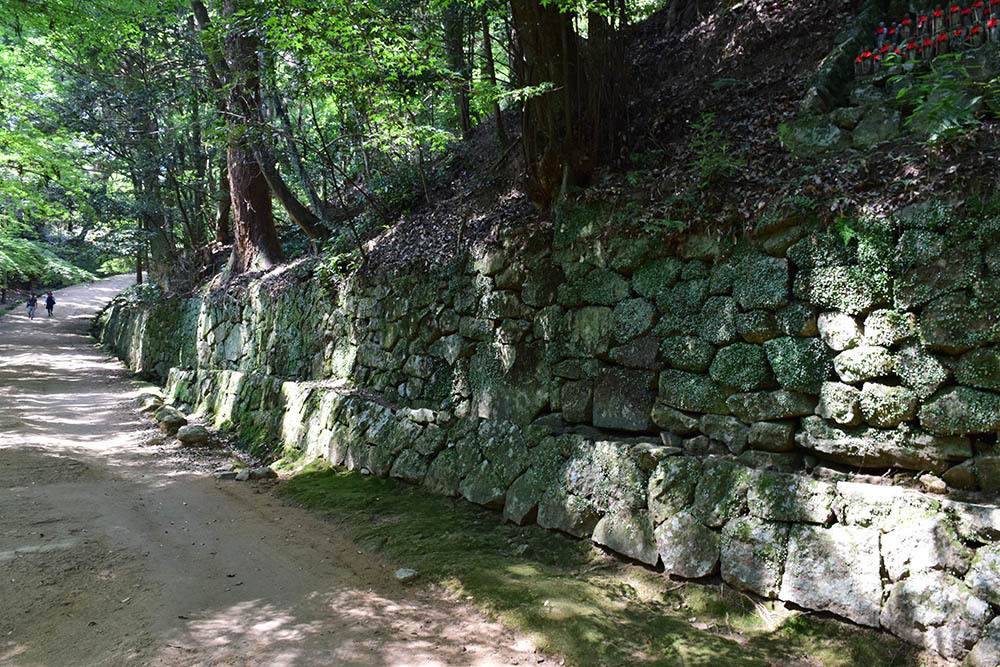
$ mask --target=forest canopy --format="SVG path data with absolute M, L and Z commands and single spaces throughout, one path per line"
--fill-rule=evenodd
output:
M 529 197 L 541 208 L 550 206 L 568 186 L 583 182 L 619 148 L 618 107 L 625 102 L 621 29 L 660 7 L 657 1 L 591 0 L 582 4 L 559 0 L 375 0 L 364 2 L 341 0 L 99 0 L 90 4 L 63 0 L 9 0 L 0 9 L 0 252 L 7 280 L 41 281 L 43 274 L 19 269 L 11 239 L 51 245 L 67 260 L 92 271 L 147 270 L 162 286 L 181 289 L 228 258 L 231 273 L 265 269 L 292 256 L 322 249 L 364 261 L 364 242 L 418 202 L 427 202 L 453 147 L 482 124 L 500 156 L 516 150 L 524 157 Z

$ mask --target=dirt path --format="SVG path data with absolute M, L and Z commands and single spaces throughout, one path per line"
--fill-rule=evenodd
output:
M 167 447 L 144 447 L 150 427 L 132 408 L 133 392 L 120 365 L 103 357 L 86 331 L 96 310 L 131 281 L 123 277 L 58 291 L 55 317 L 29 320 L 23 307 L 0 318 L 0 663 L 15 665 L 497 665 L 534 663 L 543 659 L 524 641 L 426 585 L 402 586 L 392 576 L 392 567 L 361 551 L 332 526 L 282 502 L 259 485 L 215 481 L 209 474 L 217 461 Z

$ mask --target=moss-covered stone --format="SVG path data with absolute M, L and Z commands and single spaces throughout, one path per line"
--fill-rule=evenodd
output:
M 837 355 L 833 361 L 834 368 L 842 381 L 849 384 L 861 382 L 890 375 L 894 369 L 893 357 L 885 347 L 865 345 L 844 351 Z
M 666 370 L 660 373 L 659 382 L 659 389 L 657 400 L 671 407 L 692 412 L 723 414 L 728 414 L 729 410 L 725 401 L 727 395 L 725 391 L 709 377 L 677 370 Z
M 697 314 L 701 309 L 707 297 L 708 291 L 708 281 L 703 279 L 679 282 L 655 300 L 659 310 L 665 313 L 676 315 L 690 315 Z
M 788 525 L 774 522 L 766 522 L 754 517 L 737 517 L 726 523 L 722 530 L 721 551 L 721 573 L 723 580 L 735 588 L 752 592 L 766 598 L 777 598 L 787 551 Z
M 688 578 L 700 578 L 712 574 L 716 569 L 719 557 L 719 537 L 715 532 L 699 523 L 697 519 L 689 513 L 682 511 L 669 516 L 657 526 L 654 536 L 658 553 L 662 560 L 665 574 Z
M 930 350 L 936 350 L 951 354 L 957 354 L 986 343 L 1000 342 L 1000 308 L 988 304 L 978 303 L 971 299 L 967 293 L 959 292 L 941 297 L 931 302 L 922 310 L 919 320 L 919 333 L 921 342 Z
M 715 353 L 715 348 L 707 342 L 699 338 L 691 336 L 676 336 L 663 339 L 660 345 L 660 354 L 669 365 L 679 370 L 700 373 L 707 371 Z
M 835 497 L 835 487 L 827 483 L 810 479 L 804 476 L 764 471 L 758 471 L 751 475 L 748 492 L 748 506 L 751 514 L 761 519 L 786 522 L 828 524 L 833 518 L 833 504 Z
M 854 426 L 860 424 L 863 418 L 860 406 L 861 393 L 859 389 L 842 383 L 834 382 L 824 382 L 821 389 L 819 402 L 816 409 L 816 414 L 837 424 Z
M 921 426 L 933 434 L 942 435 L 961 435 L 973 433 L 988 433 L 1000 430 L 1000 395 L 994 393 L 976 390 L 965 387 L 953 387 L 943 392 L 933 400 L 923 405 L 918 412 Z
M 642 298 L 624 300 L 616 305 L 614 311 L 614 318 L 615 324 L 614 335 L 615 339 L 619 344 L 628 342 L 649 332 L 652 327 L 653 319 L 655 315 L 655 308 L 652 302 Z
M 895 372 L 901 379 L 904 385 L 914 390 L 919 399 L 926 400 L 946 382 L 949 376 L 948 370 L 932 355 L 923 350 L 918 344 L 912 344 L 904 347 L 895 354 L 893 364 Z
M 477 446 L 472 441 L 465 440 L 455 443 L 443 451 L 432 461 L 424 478 L 423 485 L 432 492 L 443 495 L 454 496 L 458 495 L 459 485 L 464 478 L 470 473 L 481 460 L 481 455 Z
M 745 343 L 735 343 L 719 350 L 710 366 L 709 372 L 711 377 L 719 384 L 743 392 L 749 392 L 764 388 L 772 379 L 766 356 L 762 346 Z
M 719 528 L 730 519 L 746 513 L 746 498 L 750 477 L 749 469 L 729 461 L 710 459 L 704 462 L 703 471 L 696 488 L 694 501 L 689 511 L 706 526 Z
M 964 385 L 996 391 L 1000 391 L 1000 347 L 992 346 L 970 351 L 962 356 L 955 368 L 955 375 L 958 382 Z
M 698 323 L 698 331 L 701 338 L 715 345 L 726 345 L 736 340 L 737 336 L 736 320 L 738 312 L 735 300 L 726 296 L 715 296 L 707 299 L 701 311 Z
M 745 257 L 737 266 L 733 290 L 733 295 L 743 310 L 759 309 L 775 309 L 787 304 L 790 296 L 790 278 L 788 260 L 761 255 Z
M 877 106 L 872 106 L 867 109 L 862 118 L 852 132 L 852 141 L 855 148 L 864 150 L 893 139 L 901 133 L 901 118 L 898 110 Z
M 795 425 L 791 423 L 777 422 L 754 422 L 750 427 L 747 443 L 751 449 L 773 452 L 784 452 L 791 451 L 794 447 Z
M 797 118 L 783 125 L 779 135 L 780 142 L 785 149 L 799 156 L 815 156 L 844 149 L 850 145 L 850 135 L 844 132 L 824 116 L 808 116 Z
M 861 412 L 865 419 L 870 425 L 882 428 L 892 428 L 903 422 L 911 420 L 915 417 L 918 403 L 915 393 L 904 387 L 890 386 L 874 383 L 865 383 L 860 393 L 860 406 Z
M 593 423 L 595 427 L 631 431 L 648 431 L 651 427 L 650 411 L 654 403 L 655 395 L 656 374 L 650 371 L 614 368 L 607 368 L 602 371 L 594 384 L 593 401 Z
M 697 417 L 692 416 L 668 406 L 656 403 L 651 410 L 651 418 L 655 425 L 659 428 L 674 434 L 683 435 L 688 435 L 697 432 L 699 424 Z
M 832 366 L 828 351 L 819 339 L 783 337 L 772 339 L 763 344 L 770 365 L 782 387 L 790 391 L 818 394 L 822 384 L 829 376 Z
M 777 310 L 775 316 L 776 323 L 780 331 L 785 335 L 794 336 L 812 337 L 818 334 L 816 310 L 807 304 L 800 302 L 793 302 Z
M 783 335 L 783 331 L 779 327 L 773 312 L 762 310 L 756 310 L 737 314 L 736 319 L 737 332 L 746 342 L 758 344 Z
M 546 492 L 539 503 L 537 518 L 538 524 L 543 528 L 559 530 L 574 536 L 589 539 L 600 518 L 600 513 L 591 501 L 572 494 L 558 488 L 553 488 Z
M 689 508 L 693 502 L 695 490 L 702 470 L 702 464 L 699 459 L 691 457 L 672 457 L 660 463 L 650 476 L 648 484 L 648 509 L 654 525 L 658 525 L 669 517 Z
M 642 510 L 637 512 L 618 512 L 609 514 L 600 519 L 595 527 L 591 538 L 593 542 L 638 561 L 655 566 L 659 561 L 659 554 L 657 550 L 657 542 L 653 534 L 653 527 L 648 514 Z
M 890 347 L 916 335 L 916 316 L 910 312 L 902 312 L 894 310 L 883 309 L 874 311 L 866 317 L 864 325 L 864 334 L 865 344 Z
M 796 279 L 795 293 L 798 298 L 806 300 L 819 307 L 838 310 L 854 315 L 860 314 L 880 305 L 889 303 L 890 296 L 889 292 L 890 282 L 888 274 L 880 272 L 873 272 L 858 266 L 830 266 L 813 268 L 811 271 L 800 273 Z
M 582 357 L 590 357 L 602 355 L 608 350 L 614 329 L 614 318 L 612 309 L 598 306 L 590 306 L 569 312 L 563 320 L 563 327 L 565 331 L 565 338 L 561 341 L 566 351 L 567 356 Z
M 677 281 L 682 268 L 682 262 L 675 257 L 665 257 L 650 261 L 636 271 L 632 277 L 632 287 L 636 293 L 649 299 L 656 300 L 668 294 L 671 288 Z
M 867 468 L 899 467 L 909 469 L 942 472 L 951 466 L 949 462 L 962 460 L 971 456 L 971 445 L 967 439 L 929 436 L 901 428 L 886 430 L 867 427 L 840 427 L 829 424 L 819 417 L 807 417 L 802 420 L 802 430 L 798 436 L 799 445 L 813 451 L 822 457 L 837 462 Z
M 735 394 L 727 398 L 727 405 L 734 414 L 746 423 L 812 415 L 816 406 L 816 398 L 799 393 L 782 390 L 770 392 L 759 392 Z
M 720 415 L 703 415 L 699 421 L 699 428 L 702 433 L 713 440 L 720 442 L 733 454 L 739 454 L 745 449 L 749 431 L 749 427 L 735 417 Z
M 601 269 L 595 269 L 587 274 L 577 286 L 581 297 L 585 303 L 595 305 L 612 306 L 619 303 L 629 292 L 629 283 L 620 275 L 613 271 Z

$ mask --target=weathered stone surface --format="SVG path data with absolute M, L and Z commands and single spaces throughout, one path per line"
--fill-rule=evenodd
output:
M 913 308 L 939 296 L 971 285 L 979 270 L 980 253 L 978 247 L 973 244 L 951 242 L 942 235 L 928 230 L 907 229 L 901 235 L 897 245 L 898 267 L 898 277 L 895 287 L 895 300 L 898 307 Z
M 818 394 L 822 384 L 830 374 L 831 364 L 828 351 L 819 339 L 783 337 L 767 341 L 763 345 L 770 365 L 782 387 L 787 390 L 812 394 Z
M 942 505 L 948 514 L 954 518 L 954 525 L 959 534 L 964 540 L 978 542 L 987 542 L 1000 541 L 1000 508 L 989 505 L 981 505 L 943 500 Z
M 745 422 L 753 422 L 804 416 L 812 414 L 816 406 L 816 399 L 804 394 L 782 390 L 777 391 L 734 394 L 727 399 L 726 403 L 732 413 Z
M 754 473 L 750 478 L 747 501 L 751 514 L 763 520 L 827 524 L 833 517 L 833 503 L 835 495 L 835 486 L 798 475 L 760 471 Z
M 666 257 L 646 263 L 635 272 L 632 278 L 632 288 L 640 295 L 655 300 L 667 294 L 669 290 L 677 281 L 682 268 L 682 263 L 674 257 Z
M 992 613 L 986 602 L 974 596 L 962 582 L 951 575 L 938 571 L 933 571 L 910 577 L 893 585 L 881 613 L 881 625 L 903 639 L 936 651 L 947 658 L 956 659 L 962 658 L 977 642 Z
M 668 518 L 689 508 L 693 504 L 695 491 L 702 469 L 702 464 L 699 459 L 691 457 L 673 457 L 660 463 L 650 476 L 648 484 L 648 509 L 654 525 L 658 525 Z
M 918 412 L 921 426 L 931 433 L 939 435 L 948 435 L 996 432 L 1000 427 L 1000 395 L 962 387 L 954 387 L 943 392 L 938 397 L 922 406 Z
M 677 370 L 664 370 L 659 377 L 659 392 L 657 398 L 659 402 L 678 409 L 702 413 L 729 414 L 729 409 L 726 404 L 726 393 L 711 378 L 704 376 Z
M 208 443 L 211 439 L 211 433 L 205 427 L 198 425 L 186 425 L 178 428 L 176 432 L 176 436 L 179 441 L 185 445 L 199 445 Z
M 912 420 L 916 415 L 918 401 L 914 392 L 903 387 L 898 387 L 866 382 L 863 386 L 860 395 L 860 406 L 861 412 L 865 419 L 870 425 L 882 428 L 892 428 L 905 421 Z
M 700 311 L 708 296 L 708 281 L 704 279 L 683 281 L 679 282 L 663 295 L 656 299 L 656 306 L 663 312 L 678 315 L 695 315 Z
M 175 435 L 181 427 L 187 424 L 187 420 L 185 416 L 173 407 L 165 406 L 160 409 L 155 413 L 154 418 L 159 424 L 161 429 L 168 435 Z
M 458 491 L 467 501 L 493 509 L 502 509 L 507 491 L 507 486 L 489 461 L 483 460 L 459 484 Z
M 809 116 L 797 118 L 785 124 L 783 131 L 779 133 L 779 138 L 784 148 L 797 155 L 806 156 L 814 156 L 848 147 L 851 137 L 831 122 L 824 116 Z
M 712 439 L 704 435 L 699 435 L 682 441 L 682 448 L 688 454 L 695 457 L 718 456 L 725 456 L 730 453 L 727 447 L 721 442 Z
M 981 547 L 976 553 L 965 580 L 966 584 L 975 595 L 995 606 L 1000 607 L 1000 544 L 992 544 Z M 961 570 L 954 573 L 961 575 Z
M 788 553 L 778 598 L 812 609 L 832 612 L 863 625 L 878 627 L 882 593 L 878 534 L 876 530 L 836 524 L 830 528 L 802 525 L 791 526 L 788 544 Z M 817 577 L 816 572 L 824 572 L 823 577 Z
M 749 430 L 748 426 L 734 417 L 718 415 L 703 415 L 700 419 L 699 427 L 702 433 L 712 439 L 723 443 L 731 453 L 738 454 L 745 449 Z
M 550 490 L 544 495 L 539 503 L 537 519 L 538 524 L 544 528 L 560 530 L 576 537 L 589 538 L 600 517 L 599 513 L 593 503 L 588 500 L 561 490 Z
M 972 553 L 960 541 L 955 531 L 946 521 L 942 515 L 929 515 L 923 518 L 912 519 L 894 527 L 882 535 L 881 549 L 886 571 L 891 581 L 896 582 L 913 575 L 931 570 L 942 569 L 961 577 L 969 568 Z
M 794 447 L 794 441 L 795 425 L 791 423 L 761 422 L 756 422 L 750 426 L 747 442 L 749 448 L 773 452 L 782 452 L 791 451 Z
M 741 517 L 730 520 L 723 528 L 720 553 L 722 579 L 735 588 L 752 592 L 766 598 L 774 598 L 778 596 L 787 551 L 788 525 L 763 521 L 753 517 Z
M 654 530 L 657 550 L 663 563 L 665 573 L 688 578 L 698 578 L 710 575 L 715 571 L 719 558 L 719 539 L 715 532 L 704 526 L 688 512 L 682 511 L 671 515 Z
M 849 385 L 835 382 L 824 382 L 821 388 L 819 403 L 816 408 L 816 414 L 842 425 L 859 425 L 863 418 L 860 407 L 861 391 Z
M 625 443 L 606 441 L 598 441 L 582 445 L 568 461 L 560 477 L 568 492 L 591 501 L 600 512 L 609 512 L 640 509 L 646 507 L 646 478 L 636 460 L 630 454 L 631 447 Z
M 680 437 L 669 433 L 660 433 L 663 444 L 641 443 L 633 446 L 630 453 L 644 472 L 652 472 L 662 462 L 667 459 L 678 455 L 682 453 Z
M 802 420 L 803 429 L 797 436 L 800 445 L 836 462 L 863 467 L 888 467 L 895 466 L 910 469 L 942 472 L 950 466 L 949 461 L 961 460 L 971 456 L 971 445 L 967 439 L 934 437 L 899 429 L 887 430 L 864 427 L 837 427 L 825 422 L 820 417 L 807 417 Z
M 697 417 L 689 415 L 670 407 L 658 403 L 653 406 L 651 413 L 651 419 L 657 427 L 678 435 L 688 435 L 698 432 L 699 426 L 699 421 Z
M 466 441 L 461 441 L 454 447 L 450 447 L 441 452 L 432 462 L 424 479 L 424 486 L 432 492 L 443 495 L 454 496 L 458 495 L 459 485 L 462 481 L 482 459 L 477 447 Z
M 702 373 L 706 371 L 715 354 L 715 350 L 712 345 L 700 338 L 689 336 L 677 336 L 664 339 L 660 345 L 660 352 L 665 361 L 671 366 L 677 369 L 697 373 Z
M 975 470 L 977 482 L 982 490 L 989 492 L 996 492 L 1000 491 L 1000 456 L 992 455 L 994 456 L 980 456 L 975 459 Z
M 763 470 L 772 470 L 782 472 L 794 472 L 804 470 L 803 455 L 797 452 L 775 452 L 751 450 L 747 450 L 737 457 L 736 461 L 751 468 Z
M 865 312 L 876 306 L 889 303 L 889 275 L 882 273 L 874 273 L 859 266 L 818 266 L 810 271 L 802 273 L 796 278 L 795 289 L 796 296 L 821 308 L 835 309 L 855 316 Z
M 586 380 L 577 382 L 567 382 L 563 384 L 560 396 L 560 405 L 563 417 L 568 423 L 588 423 L 592 420 L 593 394 L 593 381 Z
M 996 391 L 1000 391 L 1000 347 L 993 346 L 974 350 L 962 355 L 955 369 L 955 376 L 958 383 L 978 388 Z
M 864 340 L 866 345 L 873 345 L 889 347 L 916 335 L 917 330 L 916 323 L 916 316 L 911 312 L 904 312 L 886 309 L 875 310 L 867 316 L 864 323 Z
M 737 332 L 746 342 L 758 344 L 783 335 L 783 331 L 779 328 L 773 312 L 762 310 L 756 310 L 737 314 L 736 319 Z
M 634 431 L 648 431 L 652 426 L 650 413 L 655 397 L 654 387 L 656 383 L 656 376 L 653 372 L 627 369 L 607 368 L 602 371 L 595 382 L 593 396 L 593 423 L 595 427 Z
M 609 351 L 608 356 L 611 360 L 625 367 L 658 371 L 663 369 L 663 364 L 657 361 L 657 356 L 659 341 L 655 336 L 647 335 L 630 341 L 623 345 L 613 348 Z
M 653 303 L 644 298 L 634 298 L 622 301 L 615 306 L 614 313 L 615 328 L 614 332 L 615 340 L 619 343 L 625 343 L 649 332 L 652 327 L 655 310 Z
M 421 483 L 427 471 L 429 465 L 429 461 L 427 456 L 422 455 L 414 449 L 406 449 L 397 457 L 389 472 L 389 476 L 400 479 L 408 482 L 417 484 Z
M 861 382 L 890 375 L 894 368 L 892 356 L 886 348 L 878 346 L 863 345 L 840 353 L 833 360 L 834 368 L 842 381 L 849 384 Z
M 856 320 L 849 314 L 837 311 L 828 311 L 820 314 L 817 319 L 817 326 L 823 342 L 834 351 L 842 351 L 854 347 L 860 343 L 862 334 Z
M 481 344 L 471 359 L 469 367 L 469 381 L 471 385 L 473 404 L 479 417 L 496 420 L 507 420 L 517 424 L 529 424 L 549 401 L 549 370 L 547 365 L 540 363 L 541 349 L 536 345 L 521 345 L 511 349 L 517 353 L 511 364 L 505 361 L 502 352 L 489 345 Z
M 975 472 L 974 460 L 968 460 L 950 468 L 941 475 L 942 480 L 950 487 L 958 489 L 971 490 L 978 488 L 978 483 Z
M 706 300 L 699 317 L 698 330 L 700 337 L 706 341 L 715 345 L 725 345 L 737 340 L 737 329 L 736 320 L 739 312 L 735 302 L 731 297 L 723 296 L 713 296 Z
M 710 527 L 719 527 L 732 518 L 746 513 L 746 496 L 751 472 L 743 466 L 724 460 L 709 459 L 704 461 L 702 474 L 699 478 L 690 512 L 704 524 Z
M 709 369 L 710 375 L 718 384 L 744 392 L 754 391 L 765 387 L 772 378 L 764 350 L 761 346 L 745 343 L 735 343 L 719 350 L 712 362 Z
M 594 529 L 592 541 L 635 560 L 655 566 L 659 560 L 657 542 L 653 535 L 653 527 L 649 517 L 645 512 L 630 513 L 626 512 L 617 512 L 605 516 L 599 520 Z
M 509 487 L 506 495 L 503 512 L 504 518 L 520 525 L 532 523 L 536 520 L 539 501 L 551 485 L 553 481 L 550 475 L 539 469 L 531 467 Z
M 766 256 L 748 256 L 737 265 L 733 290 L 733 295 L 743 310 L 750 310 L 759 308 L 772 309 L 787 305 L 790 294 L 790 282 L 788 262 L 786 259 Z
M 1000 663 L 1000 615 L 992 620 L 983 633 L 982 637 L 966 657 L 963 663 L 964 667 L 998 667 Z
M 932 355 L 923 350 L 919 345 L 910 345 L 901 349 L 894 357 L 894 366 L 896 374 L 900 377 L 904 385 L 914 390 L 920 400 L 924 400 L 931 396 L 950 377 L 947 369 Z
M 817 318 L 816 310 L 807 304 L 800 302 L 793 302 L 777 310 L 775 316 L 776 322 L 779 329 L 784 335 L 806 337 L 814 337 L 818 335 Z
M 607 351 L 614 329 L 614 320 L 613 311 L 609 308 L 598 306 L 589 306 L 568 312 L 563 321 L 563 325 L 565 332 L 564 342 L 568 356 L 581 357 L 585 358 L 603 354 Z
M 852 140 L 855 148 L 866 149 L 897 137 L 901 130 L 901 119 L 898 111 L 880 106 L 873 106 L 868 108 L 864 115 L 853 131 Z
M 957 354 L 982 344 L 1000 342 L 1000 308 L 989 304 L 973 302 L 964 291 L 943 296 L 931 302 L 922 310 L 919 320 L 919 333 L 921 342 L 929 349 L 944 352 L 948 354 Z

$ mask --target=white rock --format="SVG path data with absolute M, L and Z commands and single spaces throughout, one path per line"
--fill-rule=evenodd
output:
M 836 351 L 842 351 L 856 346 L 861 341 L 862 335 L 860 328 L 852 316 L 839 311 L 820 313 L 817 319 L 817 325 L 821 338 L 827 346 Z

